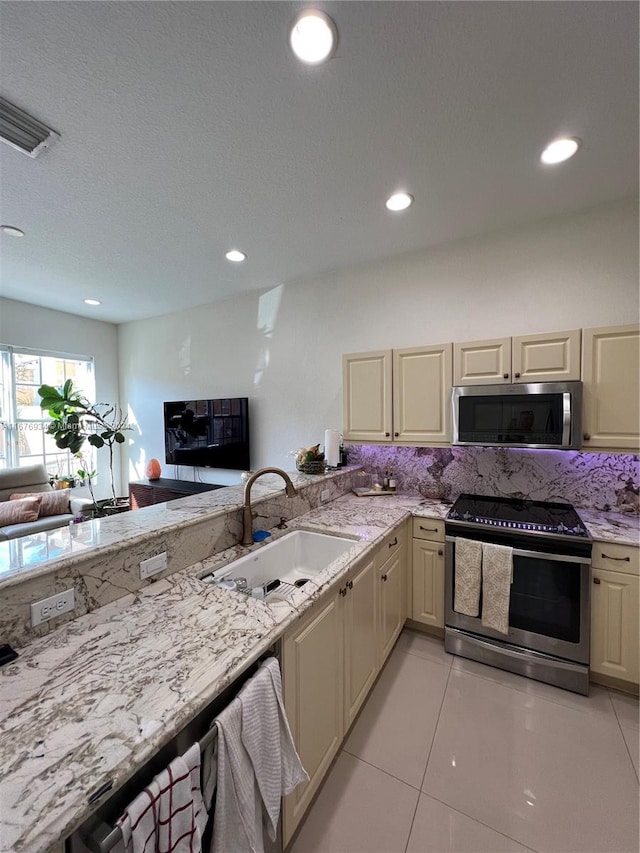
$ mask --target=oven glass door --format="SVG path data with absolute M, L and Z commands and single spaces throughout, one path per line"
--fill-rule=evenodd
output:
M 589 663 L 589 558 L 547 553 L 517 548 L 513 548 L 513 579 L 510 595 L 508 636 L 482 626 L 481 616 L 471 617 L 455 612 L 453 606 L 455 591 L 455 537 L 448 536 L 446 546 L 446 624 L 481 635 L 504 640 L 526 648 L 583 663 Z M 479 613 L 482 614 L 482 594 Z
M 556 447 L 561 447 L 568 442 L 568 423 L 566 410 L 569 395 L 561 393 L 506 395 L 492 393 L 486 396 L 472 394 L 458 397 L 458 441 L 475 444 L 542 445 Z
M 513 628 L 572 643 L 580 643 L 581 572 L 579 563 L 559 562 L 550 555 L 538 555 L 534 558 L 513 554 L 513 581 L 510 594 L 509 625 Z

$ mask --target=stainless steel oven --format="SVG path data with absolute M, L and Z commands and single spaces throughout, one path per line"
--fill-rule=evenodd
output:
M 574 509 L 569 505 L 463 495 L 454 504 L 445 523 L 445 647 L 451 652 L 560 686 L 586 695 L 588 691 L 590 632 L 590 586 L 591 540 Z M 461 537 L 481 542 L 508 545 L 512 550 L 513 569 L 509 600 L 508 633 L 502 634 L 482 624 L 481 616 L 468 616 L 454 610 L 456 576 L 456 542 Z

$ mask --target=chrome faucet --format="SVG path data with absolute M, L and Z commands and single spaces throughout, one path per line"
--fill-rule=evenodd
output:
M 291 498 L 296 494 L 296 490 L 288 474 L 279 468 L 271 467 L 267 467 L 258 470 L 250 476 L 245 485 L 244 490 L 243 519 L 243 533 L 241 545 L 248 546 L 253 544 L 252 526 L 253 516 L 251 505 L 251 488 L 254 482 L 261 476 L 268 473 L 272 473 L 280 475 L 285 480 L 285 490 L 287 497 Z

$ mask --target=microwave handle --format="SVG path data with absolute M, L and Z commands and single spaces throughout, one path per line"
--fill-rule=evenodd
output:
M 523 557 L 535 559 L 551 559 L 557 561 L 581 564 L 591 564 L 590 558 L 586 557 L 579 557 L 567 555 L 548 554 L 548 553 L 519 549 L 512 549 L 513 555 Z M 446 536 L 444 541 L 454 543 L 457 537 L 450 536 Z

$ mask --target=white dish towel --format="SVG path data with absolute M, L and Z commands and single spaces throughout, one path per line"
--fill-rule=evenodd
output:
M 482 576 L 482 542 L 457 537 L 455 545 L 455 580 L 454 611 L 466 615 L 474 617 L 479 616 L 480 595 Z
M 301 783 L 310 780 L 296 751 L 282 700 L 281 672 L 276 658 L 268 658 L 260 667 L 256 675 L 244 686 L 239 695 L 242 706 L 242 740 L 251 760 L 265 812 L 265 821 L 270 838 L 275 841 L 282 796 L 291 792 Z
M 513 551 L 511 547 L 487 543 L 482 543 L 482 581 L 483 585 L 482 598 L 482 625 L 500 633 L 506 635 L 509 629 L 508 620 L 510 597 L 510 590 L 513 572 Z
M 199 853 L 202 849 L 202 834 L 207 821 L 207 815 L 202 799 L 200 785 L 200 750 L 197 742 L 181 757 L 174 759 L 168 767 L 154 778 L 150 785 L 132 802 L 117 823 L 121 828 L 125 853 Z
M 276 659 L 270 658 L 260 666 L 255 676 L 246 683 L 238 695 L 215 720 L 218 729 L 217 750 L 217 781 L 211 853 L 263 853 L 263 824 L 272 840 L 276 839 L 281 797 L 290 792 L 301 782 L 308 780 L 294 746 L 282 700 L 280 669 Z
M 242 742 L 242 705 L 238 695 L 216 718 L 215 723 L 218 731 L 217 742 L 217 771 L 216 796 L 211 853 L 263 853 L 262 826 L 262 810 L 259 792 L 251 760 Z

